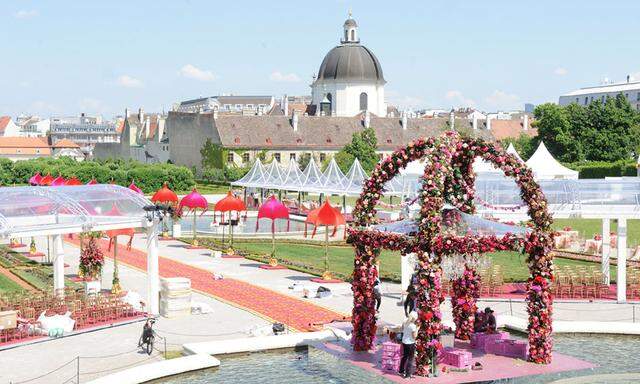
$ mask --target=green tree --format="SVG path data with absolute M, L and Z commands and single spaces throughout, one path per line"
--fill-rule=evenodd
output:
M 377 140 L 374 128 L 366 128 L 360 132 L 356 132 L 353 134 L 351 142 L 338 152 L 335 157 L 336 161 L 343 172 L 346 172 L 355 158 L 358 158 L 364 170 L 368 173 L 372 171 L 378 162 L 379 158 L 376 152 L 377 146 Z
M 508 148 L 509 144 L 513 144 L 514 147 L 519 154 L 525 161 L 533 155 L 539 143 L 539 137 L 532 137 L 523 133 L 517 138 L 506 138 L 501 140 L 504 149 Z
M 569 116 L 565 107 L 550 103 L 546 103 L 537 106 L 534 111 L 534 115 L 536 119 L 534 126 L 538 129 L 538 136 L 545 144 L 548 150 L 560 161 L 569 162 L 579 161 L 583 156 L 581 143 L 573 137 L 573 130 L 569 120 Z
M 212 143 L 211 139 L 207 138 L 204 144 L 200 150 L 201 158 L 201 163 L 204 169 L 210 168 L 219 169 L 224 169 L 224 161 L 226 157 L 226 152 L 220 145 Z
M 304 171 L 308 165 L 311 160 L 311 153 L 305 152 L 306 153 L 302 153 L 298 159 L 298 165 L 300 169 Z

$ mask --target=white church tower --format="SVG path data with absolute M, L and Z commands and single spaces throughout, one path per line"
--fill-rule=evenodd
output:
M 341 43 L 328 52 L 321 64 L 316 78 L 312 85 L 312 103 L 316 110 L 316 115 L 333 116 L 344 116 L 351 117 L 367 111 L 375 115 L 382 117 L 386 116 L 387 110 L 384 98 L 384 88 L 385 82 L 381 66 L 375 55 L 367 48 L 360 44 L 357 22 L 349 14 L 349 18 L 344 22 Z

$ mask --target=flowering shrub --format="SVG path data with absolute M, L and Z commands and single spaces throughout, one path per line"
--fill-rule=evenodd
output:
M 373 293 L 373 266 L 381 248 L 399 250 L 404 254 L 415 252 L 418 260 L 417 277 L 415 281 L 419 330 L 416 342 L 417 356 L 417 374 L 426 374 L 437 349 L 436 341 L 442 330 L 440 305 L 443 301 L 441 257 L 455 253 L 470 255 L 497 250 L 520 249 L 524 244 L 531 276 L 528 282 L 528 295 L 530 360 L 539 363 L 549 363 L 551 359 L 551 329 L 552 299 L 550 285 L 553 280 L 550 227 L 552 219 L 547 211 L 546 200 L 531 172 L 523 163 L 497 146 L 479 139 L 462 139 L 457 132 L 447 132 L 438 138 L 419 139 L 398 150 L 378 163 L 364 187 L 353 211 L 356 228 L 349 231 L 349 240 L 355 247 L 353 290 L 354 298 L 352 343 L 356 352 L 373 348 L 376 329 Z M 441 229 L 443 218 L 441 214 L 445 201 L 464 213 L 474 213 L 474 178 L 472 163 L 477 156 L 493 164 L 519 185 L 521 198 L 528 208 L 532 230 L 524 239 L 508 234 L 500 238 L 493 236 L 488 237 L 443 235 Z M 422 186 L 419 196 L 421 204 L 418 220 L 418 232 L 415 236 L 393 235 L 365 228 L 375 222 L 376 211 L 375 207 L 383 192 L 383 186 L 410 162 L 424 157 L 429 159 L 422 178 Z M 474 286 L 459 290 L 465 301 L 458 310 L 459 321 L 463 323 L 467 310 L 471 310 L 471 302 L 479 281 L 472 274 L 467 276 L 464 285 L 472 281 Z M 464 335 L 468 327 L 465 322 L 459 334 Z M 457 282 L 460 289 L 464 282 Z M 445 217 L 446 221 L 456 217 Z
M 477 311 L 477 306 L 476 302 L 479 297 L 481 279 L 478 273 L 467 265 L 465 265 L 465 269 L 462 276 L 454 280 L 452 285 L 453 293 L 451 300 L 454 324 L 456 325 L 455 333 L 455 337 L 461 340 L 469 340 L 474 328 L 475 315 Z
M 96 279 L 101 273 L 104 262 L 104 256 L 98 245 L 95 237 L 91 236 L 83 248 L 80 257 L 80 264 L 79 269 L 83 276 L 87 278 Z

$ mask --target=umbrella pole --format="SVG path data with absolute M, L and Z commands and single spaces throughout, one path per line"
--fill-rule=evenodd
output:
M 199 245 L 197 238 L 196 225 L 196 212 L 194 208 L 193 213 L 193 240 L 192 244 L 194 247 L 198 247 Z
M 271 257 L 268 264 L 274 267 L 278 265 L 278 261 L 276 257 L 275 240 L 275 233 L 273 224 L 273 220 L 275 220 L 276 219 L 272 219 L 272 250 Z
M 114 246 L 114 269 L 113 274 L 112 287 L 111 292 L 116 295 L 120 293 L 121 291 L 121 287 L 119 283 L 118 271 L 117 256 L 118 245 L 117 240 L 118 240 L 118 236 L 116 235 L 113 240 Z
M 231 211 L 229 211 L 229 216 L 230 238 L 230 248 L 233 249 L 233 228 L 231 220 Z
M 322 278 L 325 280 L 331 280 L 332 278 L 331 274 L 329 271 L 328 250 L 328 225 L 325 225 L 325 242 L 324 267 L 325 271 L 323 274 Z

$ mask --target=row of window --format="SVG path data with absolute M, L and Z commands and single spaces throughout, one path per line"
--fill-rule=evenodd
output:
M 235 153 L 230 151 L 227 155 L 227 162 L 232 164 L 235 160 Z M 246 164 L 250 162 L 250 157 L 249 153 L 242 153 L 242 162 Z M 289 153 L 289 161 L 297 161 L 297 153 Z M 281 153 L 273 153 L 273 157 L 277 162 L 281 162 Z M 319 157 L 320 163 L 326 160 L 326 153 L 320 153 Z
M 230 104 L 225 104 L 224 107 L 225 110 L 233 110 L 233 109 L 237 110 L 241 110 L 244 108 L 248 109 L 259 108 L 264 108 L 268 107 L 264 104 L 260 104 L 256 105 L 252 104 L 234 104 L 236 105 Z
M 595 100 L 593 96 L 585 96 L 584 99 L 584 105 L 587 105 Z M 600 99 L 602 103 L 605 103 L 608 98 L 612 96 L 609 95 L 602 95 Z M 636 102 L 640 102 L 640 93 L 639 91 L 636 95 Z M 624 95 L 626 99 L 630 101 L 629 97 L 629 93 L 625 93 Z M 580 97 L 576 97 L 576 103 L 580 104 Z

